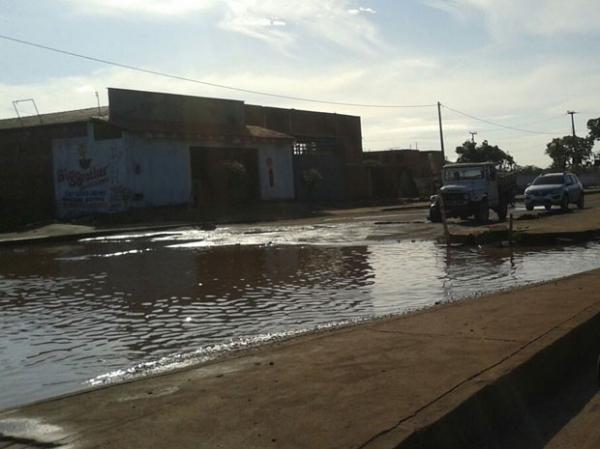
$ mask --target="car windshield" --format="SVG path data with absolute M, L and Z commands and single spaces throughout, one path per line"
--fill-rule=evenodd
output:
M 450 181 L 453 180 L 465 180 L 482 179 L 484 176 L 484 171 L 483 167 L 462 167 L 460 168 L 450 168 L 445 170 L 445 179 Z
M 552 175 L 550 176 L 541 176 L 535 179 L 533 183 L 533 185 L 551 185 L 564 184 L 564 177 L 561 175 Z

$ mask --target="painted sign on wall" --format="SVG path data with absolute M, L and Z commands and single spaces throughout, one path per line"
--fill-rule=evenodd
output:
M 58 216 L 63 217 L 72 217 L 101 212 L 110 212 L 123 210 L 125 206 L 122 195 L 115 195 L 115 192 L 122 191 L 125 187 L 120 180 L 124 178 L 122 174 L 124 169 L 123 152 L 120 140 L 104 141 L 101 145 L 96 142 L 91 143 L 85 138 L 54 141 L 53 149 L 55 180 L 55 194 Z

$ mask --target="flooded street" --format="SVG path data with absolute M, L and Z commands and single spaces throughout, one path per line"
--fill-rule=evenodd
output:
M 66 244 L 0 249 L 0 409 L 10 407 L 100 384 L 203 360 L 221 351 L 323 327 L 408 311 L 447 301 L 564 276 L 600 267 L 600 243 L 547 249 L 446 248 L 431 241 L 396 240 L 390 237 L 390 227 L 359 223 L 335 225 L 297 226 L 238 226 L 211 231 L 191 230 L 105 237 Z

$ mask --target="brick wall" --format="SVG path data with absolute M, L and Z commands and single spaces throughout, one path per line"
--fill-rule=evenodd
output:
M 54 188 L 52 160 L 52 139 L 86 135 L 86 127 L 85 123 L 75 124 L 4 130 L 0 130 L 0 229 L 7 229 L 22 224 L 51 219 L 55 216 Z

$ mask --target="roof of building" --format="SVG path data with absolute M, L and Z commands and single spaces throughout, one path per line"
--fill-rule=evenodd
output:
M 0 120 L 0 130 L 5 130 L 19 128 L 25 128 L 41 126 L 58 125 L 72 123 L 85 122 L 95 117 L 108 117 L 108 107 L 99 107 L 60 112 L 36 115 L 19 118 L 13 118 Z
M 249 135 L 250 136 L 255 138 L 270 139 L 295 139 L 293 136 L 283 133 L 262 127 L 258 126 L 250 125 L 246 125 L 245 127 Z
M 99 108 L 91 108 L 53 113 L 25 117 L 0 120 L 0 130 L 4 130 L 26 128 L 84 122 L 91 120 L 101 120 L 119 126 L 119 124 L 111 121 L 108 115 L 108 106 Z M 249 137 L 255 139 L 293 139 L 294 137 L 287 134 L 272 130 L 263 127 L 251 125 L 246 125 L 241 131 L 239 137 Z M 175 130 L 173 126 L 165 123 L 158 127 L 154 124 L 145 123 L 138 126 L 124 126 L 124 128 L 134 131 L 172 131 L 176 132 L 182 130 Z

